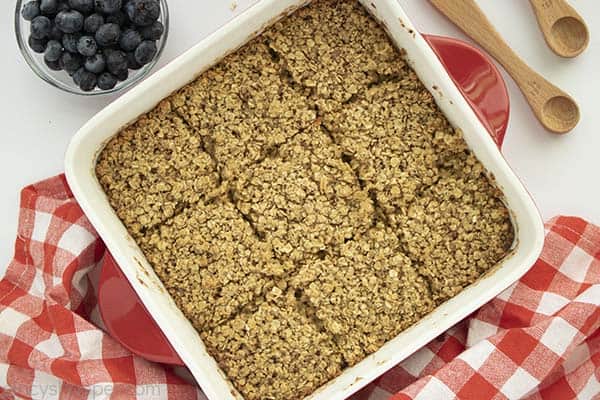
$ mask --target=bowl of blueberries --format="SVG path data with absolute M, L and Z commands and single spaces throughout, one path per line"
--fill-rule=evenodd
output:
M 157 62 L 166 43 L 169 18 L 166 0 L 16 0 L 15 27 L 18 45 L 29 66 L 41 79 L 54 86 L 70 93 L 82 95 L 97 95 L 117 92 L 130 87 L 145 77 Z

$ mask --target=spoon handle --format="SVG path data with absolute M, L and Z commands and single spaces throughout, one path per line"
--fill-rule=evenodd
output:
M 560 56 L 572 58 L 578 55 L 585 50 L 589 42 L 589 35 L 585 22 L 575 9 L 568 4 L 565 0 L 529 0 L 535 12 L 537 20 L 546 42 L 553 51 Z
M 552 99 L 558 97 L 572 100 L 568 95 L 529 67 L 507 44 L 493 26 L 474 0 L 429 0 L 433 5 L 456 25 L 479 44 L 499 62 L 513 78 L 521 90 L 537 118 L 545 128 L 552 132 L 559 133 L 565 133 L 573 127 L 567 129 L 555 123 L 553 118 L 547 118 L 543 107 Z

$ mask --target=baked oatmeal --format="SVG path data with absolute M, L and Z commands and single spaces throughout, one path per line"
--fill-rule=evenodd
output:
M 382 210 L 389 214 L 403 209 L 414 200 L 424 188 L 433 184 L 439 175 L 440 160 L 446 147 L 445 136 L 456 136 L 460 134 L 452 130 L 448 122 L 440 112 L 432 96 L 428 91 L 420 90 L 421 85 L 413 71 L 407 68 L 404 75 L 400 78 L 372 87 L 357 95 L 356 99 L 338 111 L 326 114 L 323 118 L 324 126 L 340 146 L 348 161 L 367 190 L 371 190 Z
M 254 311 L 242 312 L 231 320 L 206 333 L 201 335 L 209 350 L 247 399 L 288 399 L 302 398 L 310 394 L 324 382 L 339 374 L 345 366 L 338 347 L 331 336 L 319 328 L 295 300 L 293 294 L 275 291 L 278 295 L 272 296 Z
M 198 330 L 211 328 L 229 319 L 245 306 L 251 305 L 271 289 L 277 277 L 283 276 L 290 265 L 278 262 L 272 255 L 271 245 L 258 239 L 249 224 L 230 202 L 218 199 L 207 205 L 200 203 L 193 205 L 160 226 L 146 233 L 144 237 L 138 240 L 140 247 L 170 293 L 177 293 L 174 297 L 178 305 L 191 320 Z
M 110 141 L 98 161 L 97 168 L 99 180 L 109 197 L 113 206 L 133 237 L 137 239 L 143 237 L 143 232 L 166 221 L 187 206 L 212 197 L 219 185 L 219 177 L 215 164 L 209 154 L 203 150 L 202 141 L 181 118 L 169 112 L 170 106 L 168 102 L 163 102 L 160 106 L 123 130 L 117 140 Z
M 210 352 L 239 391 L 248 400 L 302 398 L 370 354 L 487 272 L 508 253 L 515 235 L 500 191 L 488 180 L 484 168 L 468 148 L 459 131 L 450 125 L 430 94 L 376 22 L 355 0 L 316 0 L 281 21 L 162 102 L 112 139 L 99 156 L 96 172 L 113 208 L 131 233 L 178 306 L 199 332 Z
M 172 96 L 170 100 L 178 115 L 195 129 L 196 134 L 203 139 L 206 146 L 218 162 L 223 179 L 229 179 L 243 173 L 248 166 L 265 158 L 267 154 L 301 130 L 313 123 L 316 117 L 316 111 L 305 95 L 286 84 L 279 66 L 272 58 L 268 47 L 260 36 L 238 51 L 226 57 L 223 61 Z
M 298 297 L 309 307 L 326 332 L 334 337 L 347 363 L 353 365 L 375 351 L 387 341 L 417 321 L 432 310 L 434 306 L 428 286 L 424 278 L 420 276 L 408 257 L 401 252 L 399 240 L 391 229 L 377 226 L 360 236 L 341 245 L 336 254 L 306 260 L 298 272 L 291 280 L 291 287 L 295 289 Z
M 270 243 L 278 257 L 299 261 L 307 255 L 337 247 L 354 236 L 367 230 L 373 224 L 374 206 L 367 192 L 361 188 L 353 171 L 341 158 L 341 152 L 321 127 L 316 125 L 299 133 L 278 148 L 276 153 L 262 162 L 249 167 L 245 175 L 237 180 L 233 189 L 233 196 L 239 210 L 248 217 L 260 236 Z

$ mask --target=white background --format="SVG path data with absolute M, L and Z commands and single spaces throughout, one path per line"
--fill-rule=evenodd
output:
M 575 60 L 561 59 L 548 49 L 538 28 L 528 1 L 520 0 L 478 0 L 481 6 L 512 47 L 536 69 L 579 101 L 582 113 L 582 121 L 576 130 L 566 136 L 555 136 L 545 131 L 534 118 L 520 93 L 510 78 L 506 76 L 512 102 L 510 123 L 504 148 L 505 156 L 534 197 L 545 219 L 559 214 L 581 216 L 600 225 L 600 32 L 594 28 L 600 25 L 600 1 L 572 0 L 571 4 L 585 17 L 591 30 L 592 37 L 589 49 Z M 64 93 L 44 83 L 31 72 L 18 52 L 13 25 L 14 1 L 3 1 L 0 14 L 0 124 L 0 178 L 0 276 L 11 256 L 17 222 L 19 191 L 25 185 L 62 172 L 64 152 L 71 137 L 81 125 L 115 97 L 84 98 Z M 163 65 L 193 45 L 257 0 L 237 0 L 235 11 L 230 10 L 233 0 L 169 0 L 171 15 L 170 36 L 159 66 Z M 448 22 L 425 0 L 398 0 L 421 32 L 466 38 Z

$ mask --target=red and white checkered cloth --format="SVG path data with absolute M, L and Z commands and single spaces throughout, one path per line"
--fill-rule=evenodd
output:
M 541 256 L 529 273 L 491 302 L 376 381 L 351 400 L 414 399 L 424 400 L 469 399 L 571 399 L 600 400 L 600 228 L 578 218 L 557 217 L 546 224 L 546 243 Z M 99 263 L 105 248 L 72 196 L 62 175 L 25 188 L 22 193 L 19 225 L 14 258 L 0 284 L 0 400 L 17 398 L 48 399 L 170 399 L 184 400 L 205 398 L 200 391 L 179 377 L 168 367 L 146 361 L 128 352 L 103 331 L 97 308 L 95 293 Z

